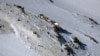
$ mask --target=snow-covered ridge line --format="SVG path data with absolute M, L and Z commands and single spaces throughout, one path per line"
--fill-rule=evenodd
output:
M 21 1 L 17 0 L 13 3 L 14 0 L 11 0 L 12 5 L 4 3 L 1 3 L 0 6 L 0 19 L 3 19 L 3 23 L 1 23 L 0 24 L 1 25 L 6 22 L 7 22 L 8 25 L 7 25 L 3 24 L 6 26 L 4 29 L 4 26 L 0 28 L 2 30 L 0 30 L 3 35 L 1 33 L 0 37 L 1 42 L 0 47 L 1 47 L 0 49 L 7 50 L 3 52 L 1 50 L 0 52 L 1 54 L 5 56 L 69 56 L 96 56 L 100 55 L 99 51 L 100 47 L 100 43 L 99 39 L 100 35 L 100 21 L 98 17 L 96 17 L 98 13 L 90 14 L 86 12 L 91 11 L 91 9 L 87 11 L 83 11 L 85 7 L 82 10 L 75 5 L 77 4 L 79 4 L 79 0 L 75 1 L 76 4 L 75 3 L 73 7 L 73 1 L 61 0 L 27 0 Z M 6 46 L 1 46 L 5 44 L 5 45 L 9 46 L 13 48 L 8 48 L 10 47 L 2 48 Z M 31 13 L 26 12 L 25 8 L 26 9 L 29 10 Z M 17 50 L 16 54 L 12 49 L 14 50 L 17 49 Z M 86 1 L 82 1 L 82 3 L 86 2 L 87 0 Z M 4 42 L 8 41 L 8 43 L 7 44 Z M 5 53 L 9 54 L 10 55 L 3 54 Z M 79 7 L 83 7 L 84 6 L 80 6 L 81 4 L 79 6 Z M 9 38 L 5 38 L 7 35 L 8 37 Z M 33 13 L 34 15 L 30 14 Z M 12 45 L 15 44 L 16 46 Z M 6 0 L 2 0 L 5 1 L 7 1 Z M 91 7 L 90 5 L 89 9 Z M 93 8 L 92 8 L 93 10 L 95 9 Z M 88 1 L 91 3 L 89 0 Z M 69 9 L 71 10 L 66 10 Z M 0 21 L 1 22 L 2 22 L 2 20 Z M 13 23 L 13 28 L 12 26 Z M 18 51 L 21 50 L 23 51 Z M 96 1 L 98 0 L 94 0 Z M 63 7 L 62 5 L 63 3 Z M 2 36 L 6 36 L 4 37 Z M 4 44 L 2 44 L 3 42 Z M 13 54 L 11 53 L 13 52 Z M 8 1 L 10 0 L 7 0 Z M 21 44 L 18 44 L 19 43 Z M 27 50 L 29 51 L 26 51 Z
M 67 42 L 66 43 L 67 39 L 66 40 L 65 36 L 61 35 L 65 33 L 66 36 L 71 34 L 73 34 L 65 30 L 61 27 L 59 26 L 57 22 L 50 19 L 43 15 L 41 15 L 37 17 L 36 16 L 27 14 L 27 12 L 25 12 L 23 7 L 18 5 L 19 6 L 15 5 L 17 6 L 13 5 L 14 6 L 9 5 L 9 7 L 8 4 L 5 4 L 5 7 L 1 7 L 3 8 L 2 9 L 5 8 L 5 11 L 4 12 L 1 10 L 3 14 L 4 13 L 7 15 L 11 15 L 7 17 L 8 22 L 12 25 L 11 26 L 15 32 L 16 36 L 18 36 L 25 41 L 25 43 L 29 44 L 30 48 L 30 49 L 34 50 L 37 49 L 36 52 L 38 52 L 43 55 L 43 56 L 47 55 L 45 56 L 49 55 L 52 56 L 50 55 L 54 56 L 53 55 L 59 56 L 63 54 L 64 55 L 74 55 L 77 53 L 72 49 L 75 47 L 70 46 L 75 42 L 71 43 L 71 40 L 69 40 L 70 44 L 69 46 Z M 43 50 L 44 47 L 47 51 L 46 52 L 44 51 Z M 56 53 L 54 54 L 51 52 L 55 52 L 56 50 Z M 77 43 L 81 43 L 79 40 Z M 9 21 L 11 20 L 12 21 L 13 21 L 13 23 Z M 33 35 L 36 34 L 37 36 L 37 37 Z M 81 46 L 81 44 L 77 44 L 80 46 Z M 41 53 L 40 50 L 44 52 Z M 44 23 L 43 19 L 44 20 L 46 21 Z M 8 8 L 10 10 L 6 10 Z M 0 5 L 4 6 L 2 4 Z M 4 18 L 5 20 L 7 19 L 5 18 Z M 56 44 L 56 45 L 54 44 L 55 42 Z M 65 47 L 62 46 L 64 45 Z M 51 54 L 46 54 L 49 53 Z M 6 7 L 6 5 L 7 7 L 6 9 Z M 6 14 L 7 12 L 8 14 Z M 10 19 L 10 20 L 9 20 L 9 17 Z M 43 20 L 41 20 L 42 18 Z M 65 43 L 64 41 L 65 39 Z M 42 49 L 41 47 L 42 45 Z M 53 47 L 50 47 L 51 46 Z M 57 51 L 58 50 L 60 51 Z
M 44 14 L 39 14 L 39 16 L 38 17 L 40 17 L 40 19 L 42 19 L 45 20 L 47 22 L 53 25 L 54 31 L 58 35 L 56 36 L 58 38 L 59 43 L 61 44 L 62 47 L 62 50 L 61 50 L 62 52 L 67 52 L 67 55 L 71 56 L 70 55 L 77 55 L 77 52 L 74 51 L 74 49 L 82 49 L 82 50 L 86 50 L 86 44 L 83 44 L 76 36 L 73 35 L 71 32 L 69 32 L 61 27 L 60 27 L 60 25 L 58 25 L 58 23 L 56 21 L 53 20 L 50 20 L 48 17 L 45 16 Z M 68 36 L 70 36 L 67 40 L 64 35 L 61 34 L 64 34 Z M 69 43 L 66 42 L 69 42 Z M 73 46 L 70 46 L 73 45 Z M 55 23 L 57 23 L 55 24 Z M 68 40 L 68 39 L 70 39 Z M 70 43 L 70 44 L 69 43 Z
M 1 7 L 0 8 L 1 9 L 0 12 L 2 12 L 2 15 L 4 15 L 2 16 L 7 15 L 6 17 L 1 17 L 0 18 L 3 18 L 4 20 L 8 20 L 7 21 L 10 25 L 8 26 L 12 26 L 11 27 L 14 31 L 16 33 L 12 34 L 16 36 L 15 38 L 16 40 L 16 37 L 27 45 L 30 45 L 28 46 L 30 47 L 26 48 L 25 49 L 32 50 L 31 52 L 29 51 L 30 53 L 30 54 L 32 54 L 31 56 L 34 54 L 37 54 L 43 56 L 59 56 L 57 55 L 61 56 L 60 55 L 65 53 L 61 53 L 61 48 L 60 44 L 59 44 L 57 39 L 54 37 L 56 37 L 51 25 L 51 24 L 48 23 L 43 21 L 44 20 L 41 20 L 37 18 L 33 15 L 23 13 L 21 9 L 22 8 L 15 7 L 14 5 L 4 4 L 0 4 Z M 8 52 L 11 54 L 9 56 L 15 55 L 13 56 L 16 56 L 16 53 L 14 53 L 12 54 L 12 51 Z M 23 56 L 23 55 L 26 56 L 30 56 L 31 55 L 26 55 L 24 55 L 24 53 L 22 52 L 22 53 L 22 55 L 17 55 L 19 56 Z M 17 47 L 13 46 L 11 47 L 17 49 Z M 22 46 L 19 46 L 18 49 L 19 47 L 18 51 Z M 17 54 L 21 53 L 19 52 L 17 52 Z M 35 52 L 36 53 L 31 53 L 35 51 Z M 22 44 L 18 43 L 21 45 L 24 45 Z M 41 29 L 36 28 L 38 27 Z M 13 38 L 13 37 L 14 36 L 10 37 Z M 10 44 L 10 42 L 7 43 Z M 25 51 L 24 50 L 23 48 L 23 50 L 22 51 Z M 40 36 L 35 36 L 38 35 Z M 14 41 L 13 44 L 15 43 Z M 5 50 L 4 48 L 3 50 Z M 27 52 L 26 54 L 28 54 Z M 2 53 L 3 55 L 3 52 Z M 55 52 L 57 53 L 54 53 Z M 36 56 L 38 56 L 36 55 L 35 55 Z

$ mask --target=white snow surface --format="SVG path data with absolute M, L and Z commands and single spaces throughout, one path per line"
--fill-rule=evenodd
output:
M 55 2 L 53 3 L 52 3 L 48 0 L 0 0 L 1 4 L 0 5 L 0 18 L 1 20 L 0 25 L 4 24 L 6 27 L 3 29 L 5 30 L 4 32 L 1 28 L 0 33 L 0 56 L 66 56 L 67 54 L 67 52 L 61 52 L 62 47 L 61 46 L 56 38 L 56 35 L 54 31 L 53 30 L 52 25 L 45 21 L 39 18 L 37 15 L 42 14 L 43 14 L 51 19 L 56 21 L 62 28 L 72 33 L 72 34 L 68 35 L 70 34 L 61 33 L 65 40 L 70 42 L 71 43 L 65 43 L 67 44 L 72 48 L 75 53 L 74 55 L 73 54 L 69 56 L 100 56 L 100 5 L 100 0 L 63 0 L 52 0 Z M 76 49 L 72 46 L 70 46 L 74 44 L 69 40 L 72 36 L 77 36 L 77 37 L 82 43 L 86 45 L 85 47 L 86 49 L 84 50 L 80 49 Z M 27 15 L 21 12 L 19 8 L 17 8 L 12 4 L 15 4 L 23 6 L 27 14 Z M 40 36 L 33 34 L 33 32 L 37 32 Z M 93 39 L 94 39 L 99 43 L 96 43 Z M 47 34 L 47 32 L 50 32 L 50 34 Z M 19 19 L 22 21 L 17 21 Z M 92 19 L 93 19 L 93 21 L 89 20 Z M 29 23 L 26 22 L 29 21 Z M 95 23 L 96 21 L 97 23 L 97 24 Z M 91 37 L 93 38 L 92 40 Z M 11 5 L 9 5 L 10 3 Z M 6 4 L 7 3 L 9 4 Z

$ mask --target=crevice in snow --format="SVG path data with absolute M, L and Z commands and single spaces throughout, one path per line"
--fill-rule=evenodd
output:
M 81 22 L 88 25 L 92 28 L 94 28 L 94 27 L 99 25 L 99 23 L 92 18 L 87 16 L 81 15 L 82 14 L 73 13 L 72 15 L 76 18 Z
M 98 44 L 99 42 L 93 37 L 89 35 L 85 34 L 84 33 L 85 36 L 91 38 L 89 39 Z
M 25 10 L 23 9 L 25 8 L 19 5 L 14 4 L 14 6 L 20 9 L 22 13 L 26 14 Z
M 48 0 L 52 3 L 54 3 L 54 1 L 52 0 Z

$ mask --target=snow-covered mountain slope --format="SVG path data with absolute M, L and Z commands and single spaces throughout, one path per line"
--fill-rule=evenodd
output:
M 11 5 L 3 3 L 1 3 L 0 6 L 0 16 L 1 14 L 0 19 L 1 19 L 0 22 L 0 33 L 1 31 L 0 36 L 0 55 L 3 56 L 61 56 L 61 54 L 65 54 L 61 52 L 61 48 L 62 49 L 57 37 L 56 37 L 57 35 L 55 31 L 54 33 L 54 30 L 53 25 L 52 25 L 49 23 L 41 19 L 37 16 L 36 16 L 29 14 L 25 14 L 26 12 L 23 13 L 22 9 L 23 8 L 17 5 Z M 55 52 L 57 53 L 54 53 Z
M 79 0 L 76 1 L 70 0 L 71 1 L 67 0 L 1 0 L 1 2 L 4 2 L 13 4 L 17 4 L 23 6 L 21 9 L 18 5 L 16 9 L 16 5 L 1 5 L 1 12 L 0 10 L 1 19 L 6 22 L 7 21 L 6 25 L 9 21 L 8 27 L 10 25 L 12 26 L 7 28 L 10 29 L 14 29 L 3 33 L 1 34 L 6 34 L 12 32 L 10 33 L 18 36 L 18 38 L 21 38 L 21 41 L 26 43 L 27 43 L 28 48 L 25 47 L 25 50 L 28 50 L 30 54 L 29 56 L 30 56 L 33 54 L 35 56 L 67 56 L 65 55 L 74 56 L 96 56 L 100 55 L 100 50 L 99 52 L 100 46 L 99 42 L 100 43 L 99 39 L 100 35 L 100 15 L 99 17 L 100 11 L 99 12 L 100 6 L 99 8 L 100 1 L 98 0 L 87 0 L 83 1 Z M 58 22 L 59 26 L 55 26 L 55 21 Z M 19 51 L 23 44 L 22 43 L 19 47 Z M 32 15 L 26 12 L 30 12 L 34 15 Z M 21 42 L 16 40 L 17 44 L 19 42 Z M 6 52 L 0 52 L 1 54 Z M 54 20 L 55 20 L 53 24 L 52 21 Z M 10 54 L 12 51 L 9 50 Z M 24 49 L 22 52 L 25 52 Z M 14 55 L 16 55 L 16 52 L 13 53 L 15 53 Z M 6 42 L 10 44 L 12 43 Z M 36 36 L 33 38 L 31 37 Z M 12 55 L 9 56 L 13 56 L 13 54 Z M 7 16 L 4 15 L 6 14 Z M 2 30 L 1 32 L 3 32 Z M 11 39 L 13 39 L 12 37 Z M 15 46 L 14 48 L 16 48 Z M 9 49 L 8 47 L 7 49 Z M 25 53 L 21 53 L 23 54 Z M 5 54 L 4 56 L 6 56 Z M 26 10 L 23 10 L 24 9 Z M 50 19 L 47 19 L 48 18 Z M 37 38 L 38 37 L 40 38 Z M 27 52 L 26 53 L 27 55 Z M 32 52 L 34 53 L 31 53 Z

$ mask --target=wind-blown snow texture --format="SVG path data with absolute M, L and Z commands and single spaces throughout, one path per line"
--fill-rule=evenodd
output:
M 5 2 L 0 4 L 0 56 L 68 56 L 66 55 L 73 56 L 99 56 L 100 54 L 100 32 L 100 11 L 100 1 L 98 0 L 83 0 L 85 1 L 77 0 L 78 1 L 70 0 L 71 1 L 67 0 L 0 0 L 0 2 Z M 8 3 L 10 4 L 5 4 Z M 11 4 L 13 5 L 10 5 Z

